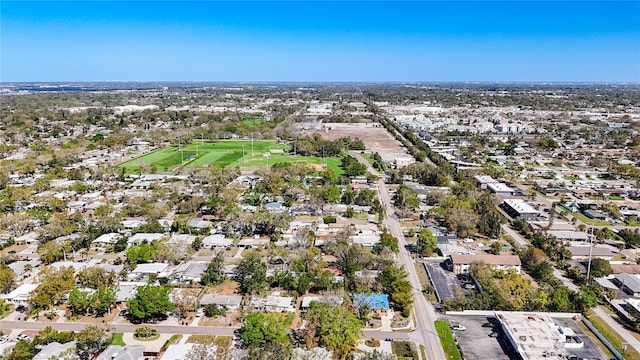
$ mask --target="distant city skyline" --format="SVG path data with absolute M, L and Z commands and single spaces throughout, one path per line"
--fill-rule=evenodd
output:
M 573 1 L 566 2 L 518 1 L 507 2 L 461 1 L 386 2 L 378 1 L 334 2 L 206 1 L 184 2 L 160 1 L 123 2 L 97 1 L 1 1 L 0 6 L 0 82 L 41 81 L 181 81 L 244 82 L 640 82 L 640 1 L 617 2 Z

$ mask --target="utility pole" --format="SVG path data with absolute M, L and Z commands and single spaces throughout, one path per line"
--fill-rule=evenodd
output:
M 591 228 L 590 244 L 588 260 L 588 265 L 587 270 L 586 281 L 585 283 L 588 287 L 589 282 L 591 267 L 592 254 L 593 244 L 593 224 Z

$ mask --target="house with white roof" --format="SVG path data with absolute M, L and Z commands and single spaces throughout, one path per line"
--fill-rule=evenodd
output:
M 207 248 L 218 248 L 231 246 L 233 243 L 233 239 L 227 238 L 222 234 L 215 234 L 205 237 L 202 241 L 202 247 Z
M 162 239 L 164 236 L 164 234 L 158 233 L 137 233 L 133 235 L 127 240 L 127 246 L 139 245 L 145 242 L 150 243 L 154 242 L 153 241 Z
M 49 267 L 59 270 L 63 268 L 72 268 L 74 272 L 75 273 L 76 273 L 82 270 L 87 267 L 87 264 L 82 262 L 63 261 L 59 261 L 49 265 Z
M 293 297 L 289 297 L 276 295 L 270 295 L 265 298 L 255 296 L 251 298 L 249 306 L 255 311 L 278 312 L 295 312 L 295 302 Z
M 213 304 L 220 306 L 224 306 L 230 311 L 234 311 L 239 309 L 242 300 L 242 296 L 237 294 L 224 295 L 220 295 L 205 294 L 201 298 L 198 303 L 202 306 Z
M 120 234 L 116 233 L 109 233 L 101 235 L 92 242 L 94 246 L 104 247 L 114 245 L 118 240 L 120 236 Z
M 29 300 L 30 294 L 33 290 L 37 288 L 38 284 L 23 284 L 9 293 L 1 296 L 3 299 L 17 306 L 22 305 L 27 305 Z
M 39 244 L 39 241 L 40 235 L 38 232 L 32 231 L 31 232 L 15 238 L 15 242 L 19 244 L 22 243 L 29 245 L 35 245 Z

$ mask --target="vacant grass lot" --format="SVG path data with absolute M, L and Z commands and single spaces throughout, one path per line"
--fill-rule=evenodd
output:
M 196 142 L 180 147 L 173 145 L 163 148 L 124 163 L 120 165 L 126 173 L 147 172 L 169 172 L 181 165 L 201 167 L 212 166 L 223 167 L 260 168 L 283 162 L 300 163 L 315 165 L 323 165 L 323 159 L 316 157 L 295 156 L 288 153 L 290 146 L 271 140 L 222 140 L 213 142 Z M 326 164 L 338 174 L 342 173 L 339 158 L 326 158 Z

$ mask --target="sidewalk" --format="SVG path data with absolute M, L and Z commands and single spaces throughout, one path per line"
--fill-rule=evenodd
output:
M 611 318 L 611 316 L 601 308 L 601 305 L 593 309 L 596 314 L 608 325 L 617 333 L 632 347 L 636 350 L 640 352 L 640 342 L 632 335 L 621 325 L 618 322 Z

